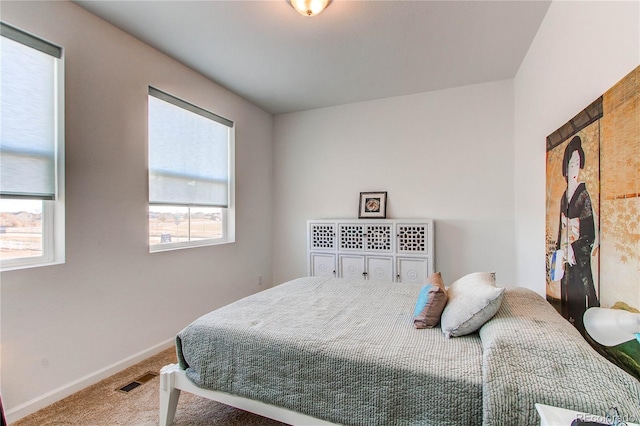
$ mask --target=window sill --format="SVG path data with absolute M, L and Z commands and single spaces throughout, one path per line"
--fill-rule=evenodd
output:
M 42 267 L 64 264 L 66 262 L 63 260 L 45 260 L 41 258 L 35 258 L 27 261 L 25 260 L 11 261 L 11 260 L 3 262 L 0 267 L 0 272 L 6 272 L 10 271 Z
M 153 253 L 171 251 L 178 250 L 210 246 L 227 244 L 234 243 L 234 240 L 202 240 L 202 241 L 179 243 L 169 243 L 154 245 L 149 247 L 149 252 Z

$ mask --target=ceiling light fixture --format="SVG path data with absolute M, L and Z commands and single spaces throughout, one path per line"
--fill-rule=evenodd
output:
M 288 3 L 300 14 L 304 16 L 310 17 L 315 16 L 321 13 L 333 0 L 287 0 Z

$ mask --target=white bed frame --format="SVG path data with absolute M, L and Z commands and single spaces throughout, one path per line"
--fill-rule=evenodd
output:
M 285 423 L 293 425 L 316 426 L 334 426 L 336 425 L 316 418 L 262 402 L 241 397 L 222 392 L 200 388 L 195 385 L 187 378 L 184 370 L 180 368 L 178 364 L 170 364 L 161 368 L 160 377 L 160 426 L 169 426 L 173 424 L 178 401 L 181 391 L 185 391 L 212 400 Z

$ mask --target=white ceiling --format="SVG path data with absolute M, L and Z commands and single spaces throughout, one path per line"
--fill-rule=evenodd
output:
M 75 0 L 77 4 L 222 85 L 273 114 L 283 113 L 442 89 L 510 78 L 514 77 L 549 6 L 550 1 L 401 1 L 397 0 L 375 1 L 335 0 L 321 15 L 311 18 L 301 16 L 284 0 L 228 1 L 134 1 Z

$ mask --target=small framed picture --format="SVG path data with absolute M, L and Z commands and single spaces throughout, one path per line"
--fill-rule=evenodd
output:
M 383 219 L 386 218 L 386 206 L 387 192 L 360 192 L 359 211 L 358 218 L 379 218 Z

